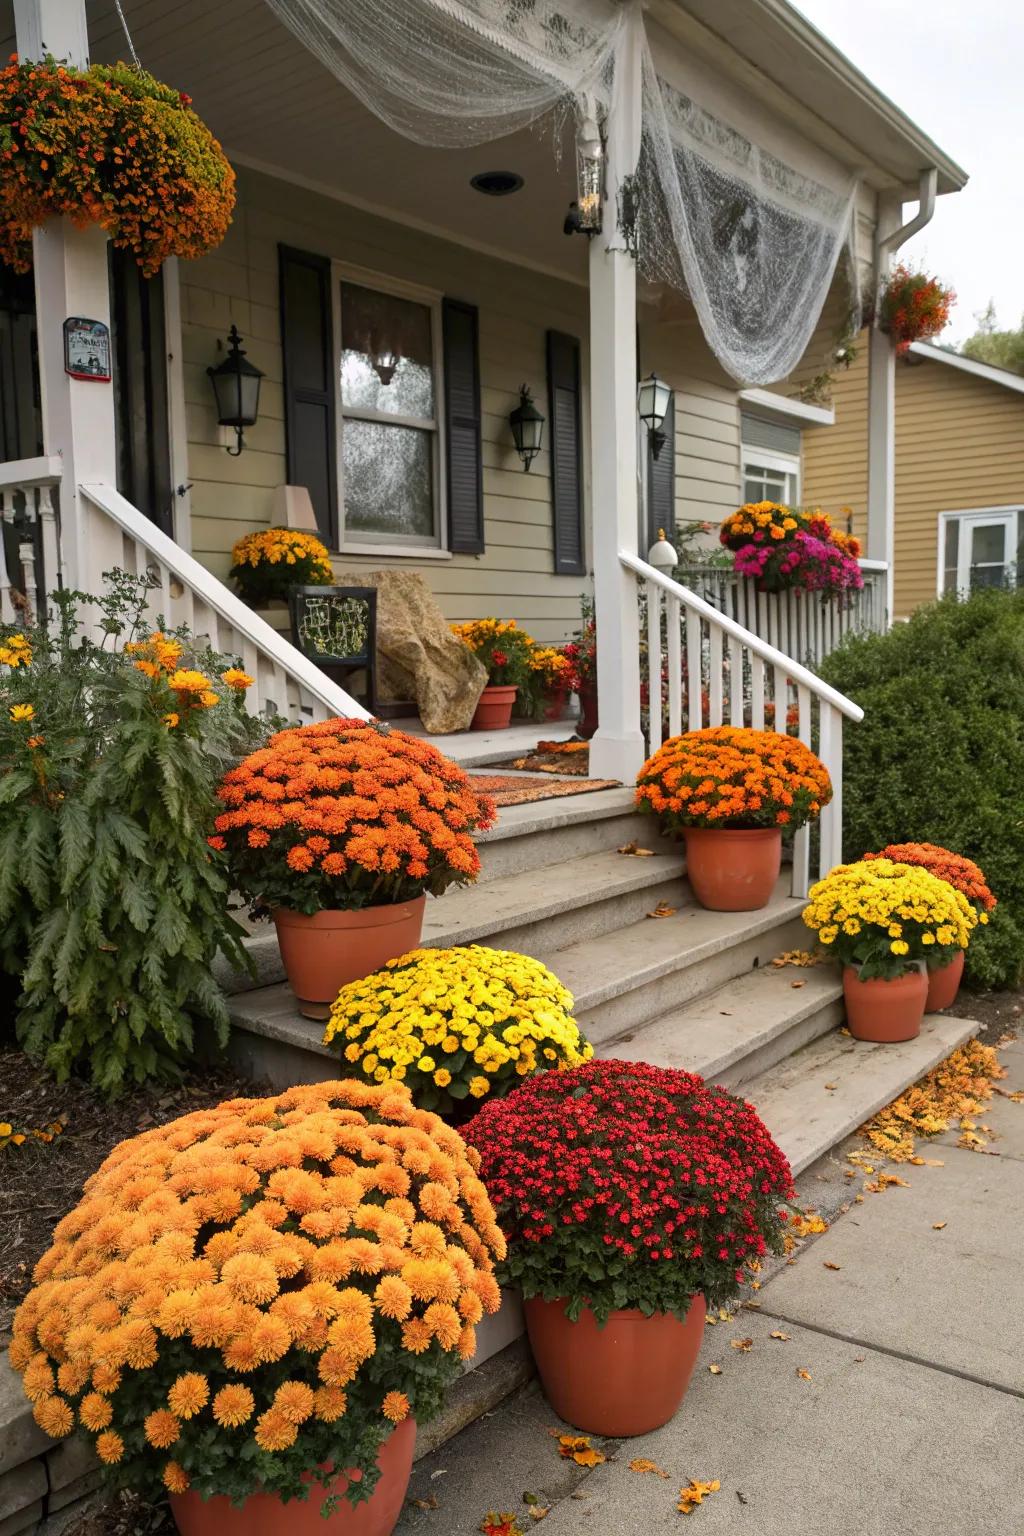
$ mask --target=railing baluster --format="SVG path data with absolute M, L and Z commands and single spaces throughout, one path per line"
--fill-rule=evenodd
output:
M 42 586 L 45 602 L 51 592 L 57 589 L 61 575 L 61 567 L 56 514 L 51 487 L 42 485 L 38 492 L 38 513 L 41 531 L 42 575 Z
M 38 622 L 38 597 L 35 567 L 35 548 L 33 543 L 29 540 L 19 543 L 19 557 L 21 565 L 26 605 L 25 618 L 26 627 Z
M 773 669 L 774 703 L 774 716 L 773 727 L 776 731 L 784 734 L 786 730 L 786 717 L 788 709 L 788 679 L 786 671 L 777 664 Z
M 820 872 L 822 879 L 842 858 L 842 717 L 827 701 L 821 700 L 819 714 L 819 736 L 818 755 L 829 773 L 833 787 L 832 801 L 822 810 L 820 826 Z
M 683 688 L 681 642 L 681 610 L 679 598 L 670 594 L 666 598 L 666 614 L 668 682 L 669 732 L 672 738 L 682 733 Z
M 751 675 L 751 727 L 762 731 L 765 727 L 765 666 L 762 658 L 752 653 L 750 657 Z
M 703 685 L 703 652 L 700 614 L 689 608 L 686 615 L 687 633 L 688 716 L 687 729 L 691 731 L 703 728 L 703 705 L 702 701 Z
M 713 728 L 723 724 L 723 652 L 721 627 L 712 621 L 709 626 L 709 723 Z
M 662 669 L 660 589 L 649 580 L 646 584 L 647 616 L 648 727 L 649 754 L 656 752 L 662 741 Z
M 736 727 L 742 727 L 744 720 L 743 655 L 741 644 L 735 637 L 730 636 L 728 642 L 729 664 L 729 688 L 730 724 Z
M 5 493 L 0 493 L 0 623 L 16 623 L 16 615 L 11 597 L 11 583 L 7 565 L 6 552 L 6 541 L 4 534 L 6 526 L 13 518 L 13 502 L 15 493 L 13 490 Z

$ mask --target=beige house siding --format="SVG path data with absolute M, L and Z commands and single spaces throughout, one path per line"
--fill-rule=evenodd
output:
M 939 513 L 1024 504 L 1024 396 L 952 366 L 913 356 L 896 364 L 896 436 L 894 616 L 902 618 L 937 595 Z M 845 502 L 854 508 L 854 529 L 863 536 L 866 526 L 867 490 L 867 333 L 856 365 L 838 378 L 835 392 L 836 426 L 808 430 L 804 435 L 805 498 L 831 508 Z

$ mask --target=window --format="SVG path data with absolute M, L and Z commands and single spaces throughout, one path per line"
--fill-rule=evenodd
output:
M 742 418 L 743 502 L 772 501 L 789 505 L 798 505 L 800 497 L 801 439 L 799 429 L 744 412 Z
M 938 593 L 956 592 L 965 595 L 982 587 L 1015 585 L 1018 556 L 1018 538 L 1024 535 L 1024 522 L 1017 507 L 941 513 L 939 520 L 939 558 Z
M 343 544 L 437 549 L 441 543 L 442 463 L 440 420 L 440 305 L 437 299 L 406 288 L 375 288 L 339 275 L 336 320 L 339 391 L 339 478 Z

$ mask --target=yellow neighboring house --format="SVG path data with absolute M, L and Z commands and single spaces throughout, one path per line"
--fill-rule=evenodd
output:
M 939 593 L 1013 581 L 1024 546 L 1024 377 L 923 343 L 915 343 L 896 365 L 894 617 L 903 618 Z M 834 426 L 804 426 L 802 449 L 802 500 L 829 508 L 851 507 L 855 532 L 864 537 L 867 522 L 868 352 L 865 338 L 855 363 L 836 379 L 833 391 Z

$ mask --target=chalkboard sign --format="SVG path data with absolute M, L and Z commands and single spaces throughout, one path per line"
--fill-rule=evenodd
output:
M 376 590 L 372 588 L 304 585 L 291 589 L 290 600 L 293 642 L 305 656 L 316 663 L 326 674 L 343 677 L 356 670 L 365 670 L 368 681 L 368 700 L 370 709 L 376 711 Z
M 111 368 L 110 333 L 106 323 L 81 317 L 70 317 L 64 321 L 64 339 L 65 371 L 74 378 L 99 382 L 111 382 Z

